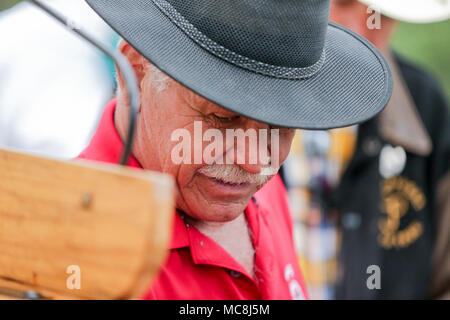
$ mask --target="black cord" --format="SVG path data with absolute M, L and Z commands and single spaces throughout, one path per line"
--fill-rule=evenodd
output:
M 125 166 L 127 163 L 132 150 L 132 146 L 135 132 L 137 114 L 140 103 L 140 96 L 138 84 L 135 73 L 128 60 L 123 55 L 116 51 L 110 49 L 80 29 L 72 27 L 70 21 L 47 5 L 37 0 L 26 0 L 43 10 L 62 24 L 66 26 L 67 29 L 79 35 L 85 40 L 97 48 L 114 61 L 117 67 L 123 75 L 127 89 L 128 89 L 129 97 L 130 115 L 128 131 L 120 164 Z

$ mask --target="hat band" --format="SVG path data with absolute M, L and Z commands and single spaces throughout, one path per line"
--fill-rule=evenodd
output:
M 320 58 L 317 62 L 310 66 L 301 68 L 297 68 L 277 66 L 254 60 L 234 52 L 220 45 L 205 35 L 180 14 L 171 4 L 164 0 L 151 0 L 159 9 L 166 16 L 196 43 L 209 52 L 222 59 L 228 62 L 245 69 L 268 76 L 278 78 L 296 80 L 310 78 L 320 71 L 325 61 L 325 48 Z

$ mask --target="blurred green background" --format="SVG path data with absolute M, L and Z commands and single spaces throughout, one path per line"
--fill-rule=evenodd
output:
M 448 100 L 450 101 L 450 20 L 443 22 L 423 25 L 419 25 L 403 23 L 399 24 L 393 39 L 393 47 L 398 53 L 434 75 L 440 80 L 441 84 L 447 95 Z M 20 2 L 20 0 L 0 0 L 0 11 Z
M 443 88 L 446 92 L 448 101 L 450 101 L 450 20 L 442 22 L 422 25 L 403 23 L 399 24 L 395 33 L 392 44 L 395 51 L 429 72 L 439 79 Z

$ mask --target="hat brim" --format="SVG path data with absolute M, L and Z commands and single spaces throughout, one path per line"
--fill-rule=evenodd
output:
M 432 23 L 446 20 L 450 18 L 450 3 L 442 4 L 435 1 L 423 0 L 358 0 L 362 3 L 368 6 L 377 6 L 379 11 L 384 15 L 400 21 L 412 23 Z
M 325 47 L 326 59 L 322 69 L 313 77 L 301 80 L 280 79 L 252 72 L 225 61 L 202 48 L 166 17 L 151 1 L 143 0 L 128 1 L 120 0 L 87 0 L 88 4 L 121 36 L 148 60 L 171 77 L 191 90 L 218 105 L 229 110 L 258 121 L 281 127 L 312 129 L 327 129 L 347 126 L 363 122 L 373 117 L 383 110 L 390 98 L 393 84 L 391 71 L 386 61 L 379 51 L 365 39 L 343 27 L 332 23 L 328 27 L 327 38 Z

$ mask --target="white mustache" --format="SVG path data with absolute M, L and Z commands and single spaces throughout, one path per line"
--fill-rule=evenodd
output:
M 261 186 L 268 182 L 277 172 L 276 168 L 269 167 L 265 168 L 261 173 L 257 174 L 252 174 L 248 172 L 241 167 L 235 164 L 231 165 L 219 164 L 210 165 L 200 168 L 198 172 L 210 178 L 213 178 L 226 183 L 233 184 L 241 184 L 245 183 L 254 184 Z

